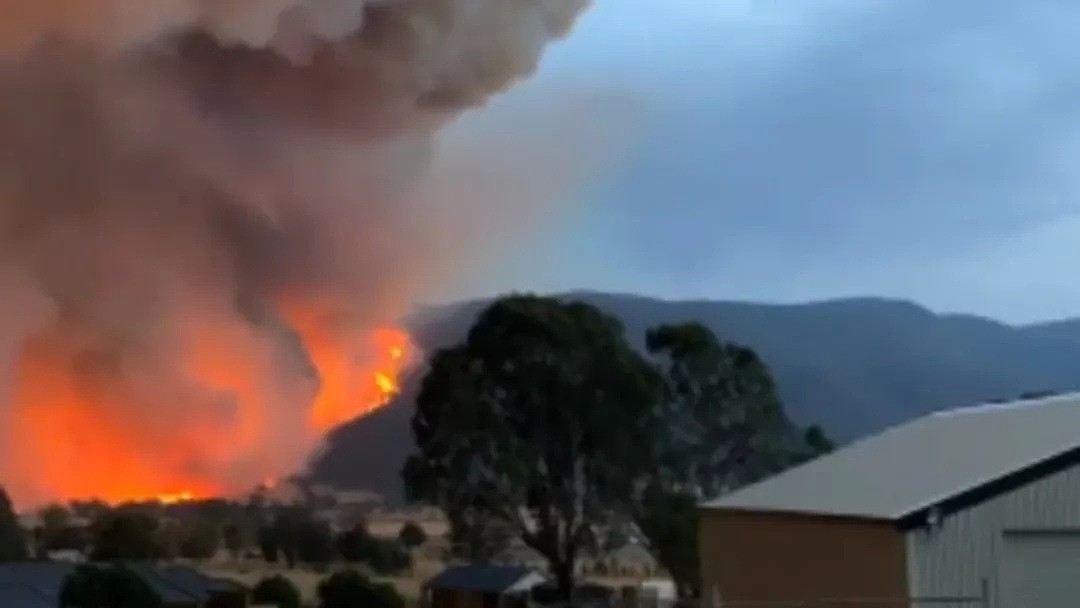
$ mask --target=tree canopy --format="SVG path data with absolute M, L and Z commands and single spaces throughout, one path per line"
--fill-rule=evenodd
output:
M 427 541 L 427 535 L 421 526 L 411 521 L 405 523 L 399 533 L 398 537 L 400 542 L 406 547 L 411 549 L 418 547 Z
M 434 352 L 418 396 L 412 426 L 417 449 L 403 471 L 411 498 L 437 504 L 447 512 L 456 538 L 474 550 L 489 551 L 495 530 L 508 530 L 547 558 L 564 596 L 572 589 L 574 565 L 580 553 L 598 540 L 614 520 L 632 518 L 645 533 L 654 553 L 675 577 L 684 593 L 692 593 L 697 584 L 695 507 L 699 499 L 714 496 L 832 449 L 822 429 L 801 430 L 787 418 L 768 368 L 750 348 L 720 341 L 707 327 L 697 323 L 665 325 L 648 330 L 643 353 L 627 343 L 620 321 L 587 304 L 519 294 L 498 300 L 481 313 L 463 343 Z
M 685 596 L 695 594 L 698 586 L 696 506 L 699 499 L 710 498 L 760 479 L 831 449 L 831 444 L 819 427 L 802 430 L 786 416 L 774 381 L 765 363 L 749 347 L 721 341 L 707 326 L 694 322 L 653 327 L 646 333 L 646 348 L 662 375 L 664 387 L 657 411 L 657 432 L 653 438 L 653 453 L 656 461 L 636 507 L 636 519 L 659 561 L 667 568 Z
M 158 536 L 159 524 L 157 518 L 150 514 L 136 511 L 117 510 L 100 516 L 91 526 L 94 548 L 92 558 L 96 561 L 137 560 L 153 560 L 162 558 L 165 553 L 165 545 Z
M 278 537 L 278 533 L 274 526 L 270 525 L 261 525 L 257 531 L 257 541 L 264 560 L 268 563 L 277 563 L 280 551 L 280 541 Z
M 279 608 L 300 608 L 302 603 L 300 592 L 292 582 L 278 574 L 259 581 L 252 590 L 251 599 L 254 605 L 270 605 Z
M 319 608 L 355 608 L 361 606 L 365 608 L 404 608 L 404 600 L 391 585 L 374 582 L 365 576 L 355 571 L 345 571 L 335 573 L 320 583 L 317 590 L 319 601 Z
M 364 525 L 359 524 L 350 529 L 343 531 L 337 535 L 335 542 L 338 553 L 343 560 L 350 563 L 357 563 L 365 561 L 369 558 L 373 547 L 378 541 L 370 535 Z
M 299 523 L 297 534 L 297 557 L 299 561 L 312 565 L 323 566 L 331 562 L 334 558 L 335 554 L 333 534 L 328 524 L 308 518 Z
M 214 556 L 220 544 L 221 534 L 217 526 L 212 522 L 199 519 L 192 523 L 186 531 L 179 545 L 179 554 L 183 557 L 189 559 L 208 559 Z
M 463 344 L 436 352 L 421 386 L 412 427 L 419 451 L 406 463 L 405 478 L 413 497 L 431 501 L 466 523 L 491 518 L 512 525 L 520 539 L 546 557 L 562 591 L 569 594 L 576 562 L 583 547 L 614 506 L 630 502 L 637 480 L 650 463 L 640 447 L 649 445 L 649 424 L 660 386 L 655 369 L 625 341 L 620 321 L 590 305 L 531 296 L 513 296 L 496 302 L 482 313 Z
M 396 574 L 411 567 L 411 558 L 404 544 L 399 541 L 375 538 L 369 533 L 364 525 L 358 524 L 351 529 L 339 533 L 335 540 L 336 550 L 343 560 L 350 563 L 364 563 L 374 572 L 380 574 Z
M 223 542 L 230 555 L 234 561 L 238 560 L 244 547 L 244 538 L 239 526 L 234 522 L 229 522 L 223 530 Z
M 12 504 L 6 492 L 0 487 L 0 562 L 21 561 L 28 558 L 28 547 L 27 538 L 14 512 Z
M 646 348 L 662 372 L 664 388 L 658 411 L 658 427 L 664 430 L 654 437 L 658 468 L 653 480 L 665 488 L 688 491 L 702 497 L 714 496 L 780 470 L 809 450 L 801 431 L 786 416 L 774 381 L 764 362 L 750 348 L 720 341 L 708 327 L 693 322 L 655 327 L 646 333 Z

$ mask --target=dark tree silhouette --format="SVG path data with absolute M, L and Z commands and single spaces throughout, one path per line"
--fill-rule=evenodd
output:
M 427 540 L 427 536 L 422 527 L 415 523 L 410 521 L 405 524 L 400 531 L 398 537 L 400 542 L 406 547 L 411 549 L 423 545 Z
M 230 522 L 224 529 L 223 534 L 223 540 L 226 548 L 234 561 L 238 561 L 244 546 L 243 536 L 239 527 L 234 522 Z
M 336 572 L 318 585 L 319 608 L 404 608 L 404 600 L 391 585 L 375 583 L 363 575 L 355 571 Z
M 259 547 L 264 560 L 268 563 L 277 563 L 280 550 L 280 543 L 277 530 L 271 525 L 264 525 L 259 527 L 257 534 Z
M 785 414 L 774 380 L 764 362 L 750 348 L 720 341 L 707 326 L 697 323 L 659 326 L 646 332 L 646 346 L 664 377 L 664 388 L 654 427 L 658 430 L 650 446 L 654 465 L 644 484 L 647 489 L 638 496 L 636 522 L 647 537 L 653 553 L 677 581 L 682 596 L 696 595 L 699 586 L 697 556 L 696 505 L 699 499 L 713 497 L 722 492 L 762 478 L 813 457 L 832 447 L 820 428 L 800 429 Z
M 252 590 L 252 603 L 258 605 L 271 605 L 280 608 L 301 608 L 301 596 L 299 591 L 293 583 L 284 577 L 278 575 L 260 580 Z
M 594 532 L 593 528 L 606 522 L 612 510 L 631 501 L 638 479 L 649 466 L 650 423 L 661 385 L 655 369 L 625 341 L 620 321 L 587 304 L 530 296 L 511 296 L 495 302 L 481 314 L 462 344 L 435 352 L 422 384 L 412 425 L 418 450 L 406 463 L 405 480 L 412 497 L 437 504 L 467 528 L 481 521 L 499 521 L 511 526 L 518 537 L 545 557 L 565 598 L 573 589 L 577 560 Z
M 22 561 L 28 558 L 28 536 L 21 527 L 15 514 L 10 499 L 5 491 L 0 487 L 0 562 Z
M 165 556 L 165 545 L 158 536 L 159 526 L 157 519 L 152 515 L 135 511 L 120 511 L 108 512 L 92 524 L 93 548 L 93 561 L 140 560 L 156 560 Z

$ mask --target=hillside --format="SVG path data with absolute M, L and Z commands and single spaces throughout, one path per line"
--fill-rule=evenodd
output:
M 794 305 L 776 305 L 707 301 L 664 301 L 629 295 L 575 293 L 576 297 L 592 302 L 623 319 L 630 337 L 640 345 L 646 328 L 661 323 L 696 319 L 709 325 L 722 337 L 755 347 L 773 369 L 790 415 L 801 424 L 820 423 L 837 440 L 846 441 L 930 411 L 987 400 L 1012 397 L 1031 391 L 1080 389 L 1080 320 L 1019 327 L 968 315 L 938 315 L 909 302 L 867 298 Z M 401 491 L 397 473 L 412 444 L 408 423 L 417 378 L 407 380 L 403 394 L 388 407 L 367 418 L 348 424 L 334 432 L 312 470 L 319 479 L 347 486 L 364 486 L 396 496 Z M 426 350 L 461 339 L 483 302 L 472 302 L 420 311 L 410 323 L 418 341 Z

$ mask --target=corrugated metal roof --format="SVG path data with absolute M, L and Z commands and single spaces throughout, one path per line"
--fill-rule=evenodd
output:
M 860 440 L 835 452 L 702 505 L 706 508 L 739 509 L 821 514 L 895 520 L 1080 447 L 1080 393 L 1038 399 L 942 411 L 890 429 L 878 435 Z
M 48 607 L 56 606 L 65 578 L 75 570 L 75 566 L 67 563 L 27 562 L 0 564 L 0 608 L 19 607 L 17 600 L 31 607 L 38 606 L 29 602 L 39 597 Z M 208 577 L 190 567 L 171 565 L 160 566 L 143 562 L 133 562 L 124 564 L 138 575 L 167 603 L 191 604 L 205 602 L 213 593 L 245 590 L 242 586 L 227 580 Z
M 34 562 L 26 562 L 24 563 L 10 563 L 0 564 L 0 585 L 8 586 L 19 585 L 30 589 L 38 594 L 52 599 L 54 604 L 66 577 L 74 571 L 75 566 L 64 563 Z M 0 607 L 5 606 L 1 602 Z
M 247 591 L 242 585 L 225 579 L 215 578 L 207 576 L 193 568 L 185 566 L 170 565 L 157 567 L 155 571 L 163 578 L 176 587 L 185 591 L 190 595 L 201 597 L 208 597 L 211 593 Z
M 0 608 L 52 608 L 58 605 L 60 589 L 64 580 L 74 569 L 73 565 L 41 562 L 29 562 L 25 563 L 10 563 L 0 564 Z
M 124 564 L 139 576 L 166 604 L 183 603 L 201 604 L 207 600 L 209 596 L 206 590 L 198 587 L 186 588 L 174 581 L 162 570 L 150 564 L 142 563 Z
M 500 593 L 510 589 L 522 579 L 528 576 L 533 572 L 525 567 L 472 564 L 468 565 L 449 567 L 429 582 L 427 586 L 434 588 Z
M 30 587 L 18 584 L 1 583 L 0 588 L 0 605 L 4 608 L 55 608 L 58 604 L 58 598 L 42 594 Z

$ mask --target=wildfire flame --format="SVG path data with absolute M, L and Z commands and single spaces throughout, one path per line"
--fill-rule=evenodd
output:
M 563 140 L 586 124 L 578 103 L 547 130 L 514 118 L 505 127 L 526 127 L 511 145 L 480 130 L 443 148 L 436 143 L 443 128 L 537 70 L 547 44 L 567 34 L 589 0 L 0 0 L 6 10 L 0 25 L 0 231 L 0 481 L 20 509 L 77 499 L 177 501 L 248 493 L 266 477 L 286 480 L 304 467 L 332 428 L 384 406 L 399 389 L 402 370 L 414 358 L 408 334 L 392 325 L 412 302 L 436 292 L 477 256 L 567 196 L 584 179 L 592 155 Z
M 190 490 L 177 493 L 169 494 L 162 494 L 156 497 L 158 502 L 164 505 L 172 505 L 195 500 L 195 496 Z
M 217 389 L 236 403 L 235 416 L 207 417 L 205 412 L 185 417 L 179 408 L 171 421 L 149 413 L 128 395 L 114 393 L 109 386 L 88 386 L 69 366 L 77 358 L 77 346 L 59 332 L 39 335 L 25 344 L 17 363 L 13 389 L 13 407 L 4 422 L 19 430 L 20 444 L 0 447 L 3 457 L 18 460 L 13 470 L 26 476 L 10 475 L 2 481 L 27 503 L 59 500 L 98 499 L 111 503 L 153 500 L 169 505 L 246 490 L 261 482 L 272 488 L 275 476 L 293 472 L 276 469 L 272 462 L 253 461 L 250 481 L 223 478 L 213 464 L 234 461 L 242 454 L 265 452 L 277 414 L 267 411 L 254 367 L 243 352 L 229 352 L 203 334 L 205 347 L 192 349 L 191 372 L 203 386 Z M 412 348 L 407 332 L 394 328 L 381 328 L 359 336 L 341 336 L 300 323 L 296 326 L 318 375 L 318 389 L 299 403 L 299 426 L 288 431 L 304 444 L 314 447 L 326 432 L 343 423 L 379 409 L 399 392 L 399 380 Z

